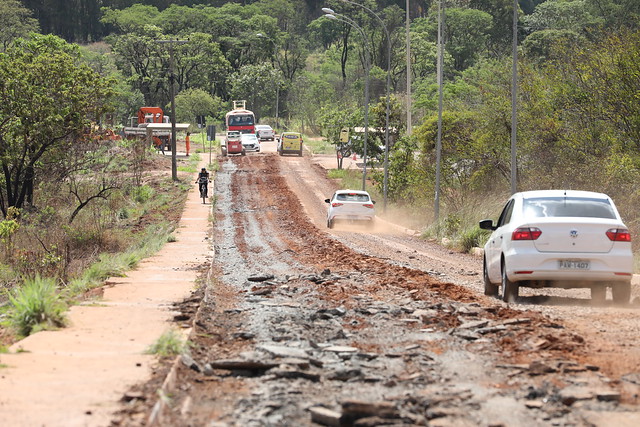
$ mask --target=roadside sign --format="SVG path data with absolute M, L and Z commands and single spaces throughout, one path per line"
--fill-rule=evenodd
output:
M 207 128 L 207 140 L 209 141 L 213 141 L 215 140 L 216 126 L 214 125 L 208 125 Z
M 342 128 L 340 132 L 340 142 L 345 143 L 347 143 L 349 140 L 349 129 L 347 128 Z

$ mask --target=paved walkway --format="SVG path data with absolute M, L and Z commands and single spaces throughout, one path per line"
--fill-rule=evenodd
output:
M 132 385 L 147 381 L 156 358 L 143 353 L 163 334 L 171 328 L 171 304 L 186 298 L 194 287 L 197 273 L 195 267 L 203 263 L 212 255 L 208 238 L 211 204 L 202 205 L 195 183 L 191 190 L 179 225 L 175 232 L 176 241 L 166 244 L 156 255 L 141 262 L 137 269 L 128 273 L 126 278 L 109 278 L 103 299 L 72 307 L 68 313 L 69 327 L 56 331 L 43 331 L 28 337 L 12 346 L 9 354 L 0 354 L 0 420 L 0 426 L 107 426 L 119 405 L 119 400 Z

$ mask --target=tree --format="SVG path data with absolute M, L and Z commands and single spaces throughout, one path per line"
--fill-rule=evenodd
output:
M 2 51 L 6 50 L 12 41 L 19 37 L 26 37 L 29 33 L 39 31 L 39 26 L 37 20 L 32 17 L 31 11 L 23 6 L 19 0 L 2 0 L 0 3 L 0 47 Z
M 191 123 L 195 122 L 197 116 L 205 116 L 216 117 L 219 112 L 223 110 L 223 102 L 220 98 L 214 97 L 201 89 L 187 89 L 177 95 L 175 99 L 176 107 L 176 121 Z
M 570 30 L 579 33 L 586 27 L 590 25 L 602 24 L 604 20 L 599 20 L 591 15 L 586 7 L 586 0 L 575 0 L 563 1 L 549 0 L 540 4 L 535 8 L 534 12 L 523 19 L 525 25 L 529 31 L 550 30 Z
M 487 46 L 492 57 L 499 58 L 511 52 L 513 14 L 513 0 L 469 0 L 469 7 L 475 9 L 488 13 L 492 17 L 491 21 L 488 36 Z M 519 5 L 524 2 L 520 0 Z M 542 0 L 533 0 L 539 2 Z
M 605 23 L 605 28 L 612 29 L 627 27 L 631 29 L 636 29 L 640 28 L 640 3 L 636 0 L 584 0 L 586 8 L 590 12 L 592 16 L 597 17 Z
M 386 122 L 387 102 L 386 97 L 380 97 L 377 103 L 371 106 L 369 119 L 370 126 L 375 128 L 375 132 L 369 133 L 370 143 L 369 154 L 372 158 L 378 157 L 379 162 L 383 160 L 386 141 L 386 133 L 385 128 Z M 389 151 L 393 149 L 394 143 L 404 131 L 405 127 L 402 108 L 399 98 L 391 95 L 389 109 Z
M 297 107 L 291 110 L 291 116 L 301 122 L 303 126 L 310 127 L 313 133 L 320 133 L 319 121 L 321 112 L 317 106 L 328 104 L 335 100 L 335 93 L 329 82 L 322 76 L 310 73 L 306 71 L 298 76 L 294 82 L 295 91 L 290 91 L 289 102 Z M 301 131 L 305 132 L 304 127 Z
M 544 61 L 552 58 L 558 50 L 560 50 L 562 45 L 577 45 L 580 41 L 587 42 L 577 33 L 570 30 L 560 30 L 548 29 L 534 32 L 526 37 L 522 44 L 523 53 L 528 58 L 534 60 Z
M 477 59 L 482 53 L 486 51 L 489 38 L 490 30 L 492 26 L 492 18 L 488 13 L 473 9 L 446 9 L 446 50 L 450 53 L 454 60 L 454 66 L 456 70 L 460 71 L 465 69 L 474 64 Z
M 100 6 L 105 5 L 109 5 L 113 1 L 105 0 L 101 1 L 91 0 L 23 0 L 24 5 L 33 11 L 35 17 L 38 21 L 43 32 L 55 34 L 70 42 L 77 41 L 85 42 L 98 40 L 102 38 L 104 34 L 105 27 L 100 24 Z
M 237 73 L 233 74 L 230 78 L 231 91 L 230 92 L 233 99 L 247 99 L 248 107 L 260 117 L 269 111 L 278 85 L 282 85 L 283 79 L 279 71 L 266 62 L 261 64 L 246 65 L 239 69 Z
M 117 149 L 111 142 L 93 138 L 86 138 L 82 143 L 82 148 L 78 144 L 70 146 L 64 155 L 66 162 L 59 167 L 58 174 L 59 182 L 63 180 L 75 205 L 68 219 L 68 224 L 72 224 L 80 212 L 92 203 L 98 200 L 106 201 L 114 190 L 121 188 L 124 180 L 121 173 L 114 173 L 113 165 L 118 157 L 116 153 Z
M 96 121 L 106 110 L 106 102 L 112 94 L 111 86 L 112 82 L 103 78 L 89 67 L 79 62 L 79 47 L 67 43 L 55 36 L 33 35 L 29 40 L 19 39 L 4 53 L 0 54 L 0 165 L 2 172 L 0 179 L 0 209 L 5 217 L 10 207 L 21 208 L 30 197 L 35 177 L 36 167 L 50 152 L 71 141 L 72 136 L 81 131 L 92 121 Z
M 355 150 L 353 135 L 353 128 L 362 124 L 362 116 L 360 111 L 354 108 L 345 105 L 327 104 L 321 110 L 319 121 L 323 131 L 323 135 L 329 143 L 336 146 L 336 151 L 337 165 L 338 169 L 342 169 L 342 160 L 346 157 L 350 157 Z M 341 141 L 341 130 L 348 129 L 350 133 L 348 142 Z

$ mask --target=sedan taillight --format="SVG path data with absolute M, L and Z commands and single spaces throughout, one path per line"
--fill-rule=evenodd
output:
M 335 202 L 330 205 L 335 208 L 336 207 L 342 206 L 344 204 Z
M 364 207 L 369 208 L 374 208 L 374 205 L 372 204 L 363 204 Z
M 512 236 L 512 240 L 535 240 L 539 238 L 542 232 L 539 228 L 533 227 L 521 227 L 513 231 Z
M 630 242 L 631 240 L 631 236 L 628 230 L 627 229 L 613 228 L 615 229 L 611 229 L 607 230 L 606 234 L 608 238 L 612 241 Z

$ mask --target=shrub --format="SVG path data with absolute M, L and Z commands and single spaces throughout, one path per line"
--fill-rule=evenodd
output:
M 145 185 L 138 187 L 134 187 L 132 191 L 132 198 L 138 203 L 144 203 L 149 200 L 153 196 L 154 192 L 153 188 Z
M 9 293 L 10 308 L 9 311 L 9 320 L 10 324 L 20 335 L 27 336 L 39 330 L 64 326 L 65 322 L 64 312 L 66 308 L 57 291 L 55 279 L 51 278 L 43 278 L 39 276 L 24 281 L 23 285 L 13 290 Z
M 188 345 L 179 332 L 175 330 L 169 330 L 159 337 L 157 341 L 148 348 L 145 353 L 148 354 L 153 354 L 162 357 L 170 357 L 178 355 L 182 353 L 187 349 Z
M 460 242 L 461 248 L 464 252 L 468 252 L 474 247 L 482 247 L 490 234 L 487 230 L 480 229 L 478 225 L 466 230 L 461 234 L 460 238 Z

